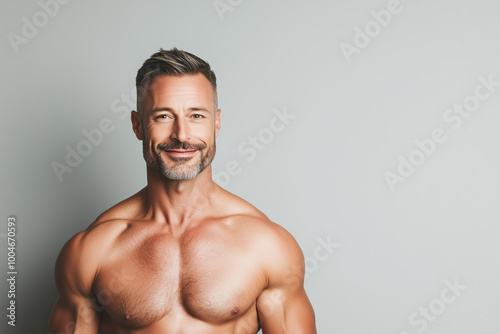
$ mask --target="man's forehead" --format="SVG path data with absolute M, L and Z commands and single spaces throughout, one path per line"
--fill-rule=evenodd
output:
M 151 93 L 161 92 L 167 90 L 171 90 L 173 91 L 186 89 L 187 90 L 211 90 L 212 88 L 210 83 L 206 77 L 200 73 L 195 74 L 177 75 L 160 75 L 156 76 L 149 81 L 147 87 L 147 91 Z
M 153 104 L 164 103 L 171 101 L 179 102 L 180 101 L 196 101 L 197 104 L 202 103 L 207 104 L 206 108 L 211 104 L 213 104 L 214 94 L 211 84 L 200 72 L 199 74 L 177 76 L 169 75 L 161 75 L 151 79 L 145 92 L 144 101 L 148 108 L 147 109 L 151 108 Z

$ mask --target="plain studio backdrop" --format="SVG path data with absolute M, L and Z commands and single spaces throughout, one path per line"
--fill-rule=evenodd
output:
M 0 10 L 1 34 L 1 211 L 0 246 L 2 333 L 44 333 L 57 294 L 53 274 L 56 257 L 64 243 L 75 233 L 86 228 L 104 210 L 141 189 L 146 183 L 142 146 L 131 131 L 130 110 L 134 109 L 136 72 L 144 60 L 160 48 L 178 47 L 208 60 L 217 75 L 222 122 L 213 169 L 214 179 L 222 186 L 245 199 L 290 231 L 300 244 L 306 259 L 306 289 L 316 312 L 318 333 L 428 334 L 496 334 L 500 332 L 499 235 L 500 144 L 499 117 L 500 97 L 500 2 L 492 0 L 262 1 L 236 0 L 162 1 L 2 1 Z M 16 327 L 7 324 L 9 303 L 7 277 L 7 219 L 16 217 Z

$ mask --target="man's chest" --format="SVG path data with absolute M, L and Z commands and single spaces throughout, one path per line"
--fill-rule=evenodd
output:
M 213 235 L 209 233 L 205 235 L 196 234 L 180 239 L 174 239 L 164 235 L 147 237 L 139 241 L 131 242 L 121 245 L 128 248 L 113 252 L 105 262 L 98 275 L 94 285 L 94 293 L 110 318 L 127 326 L 143 327 L 163 318 L 190 317 L 212 323 L 221 323 L 230 321 L 239 317 L 251 308 L 265 285 L 265 280 L 259 260 L 245 241 L 223 233 Z

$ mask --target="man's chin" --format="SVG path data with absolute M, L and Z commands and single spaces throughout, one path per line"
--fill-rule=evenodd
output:
M 194 179 L 195 177 L 199 175 L 199 173 L 186 174 L 182 173 L 183 174 L 166 174 L 164 175 L 167 179 L 175 181 L 185 181 Z
M 187 166 L 178 166 L 175 168 L 165 168 L 165 169 L 161 171 L 161 174 L 168 179 L 177 181 L 190 180 L 195 178 L 200 172 L 197 168 L 192 166 L 189 168 L 181 168 Z

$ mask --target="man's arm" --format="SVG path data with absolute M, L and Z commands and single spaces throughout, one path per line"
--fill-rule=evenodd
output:
M 316 334 L 315 318 L 314 311 L 304 289 L 304 281 L 305 267 L 303 254 L 294 238 L 281 227 L 275 225 L 273 229 L 275 231 L 272 242 L 266 242 L 266 256 L 267 286 L 261 293 L 257 300 L 257 308 L 262 328 L 264 334 L 294 334 Z
M 89 248 L 88 242 L 84 242 L 85 232 L 80 232 L 67 242 L 61 251 L 56 263 L 55 277 L 59 295 L 58 299 L 52 311 L 49 323 L 49 334 L 70 333 L 74 333 L 97 334 L 99 325 L 99 309 L 92 297 L 92 285 L 95 273 L 95 256 Z

